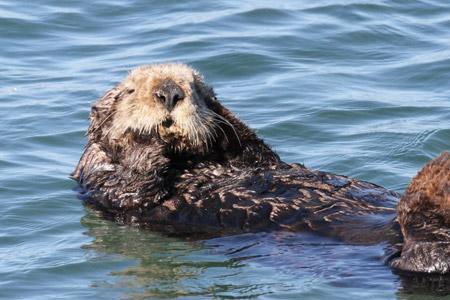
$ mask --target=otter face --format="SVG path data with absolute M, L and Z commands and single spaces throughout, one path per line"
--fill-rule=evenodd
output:
M 135 133 L 148 135 L 155 133 L 164 141 L 180 151 L 184 150 L 206 152 L 218 136 L 220 119 L 223 123 L 222 118 L 207 107 L 206 102 L 214 100 L 214 95 L 211 89 L 206 86 L 201 75 L 187 65 L 171 63 L 173 64 L 162 64 L 140 67 L 132 71 L 122 84 L 124 92 L 118 100 L 109 135 L 113 139 L 118 139 L 126 132 L 130 130 Z

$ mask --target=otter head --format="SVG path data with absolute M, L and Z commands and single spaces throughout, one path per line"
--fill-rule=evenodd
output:
M 207 102 L 215 101 L 214 93 L 204 82 L 202 76 L 195 70 L 184 64 L 171 63 L 169 64 L 159 64 L 140 67 L 132 71 L 122 84 L 123 91 L 118 99 L 110 133 L 111 139 L 117 139 L 127 132 L 131 131 L 142 136 L 155 134 L 163 141 L 178 151 L 207 152 L 218 137 L 218 132 L 221 130 L 219 124 L 227 121 L 208 108 Z

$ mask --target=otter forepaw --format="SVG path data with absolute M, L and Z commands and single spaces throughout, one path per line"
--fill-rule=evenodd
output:
M 413 242 L 407 241 L 403 247 L 400 257 L 391 261 L 390 265 L 394 268 L 403 271 L 425 273 L 434 273 L 443 274 L 450 273 L 450 242 Z

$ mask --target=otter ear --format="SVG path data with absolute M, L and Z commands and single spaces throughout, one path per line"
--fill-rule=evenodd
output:
M 434 160 L 428 163 L 417 175 L 412 181 L 406 192 L 400 201 L 397 209 L 399 221 L 404 239 L 403 249 L 400 257 L 392 261 L 391 265 L 395 268 L 406 271 L 432 273 L 450 273 L 450 152 L 444 152 Z

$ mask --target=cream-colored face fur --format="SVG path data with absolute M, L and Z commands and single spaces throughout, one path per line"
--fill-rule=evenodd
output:
M 141 134 L 149 134 L 156 131 L 162 139 L 168 142 L 175 142 L 176 148 L 193 147 L 206 152 L 217 136 L 217 132 L 220 128 L 217 121 L 222 118 L 207 108 L 204 97 L 209 96 L 213 97 L 212 92 L 207 89 L 200 74 L 189 66 L 182 64 L 170 63 L 145 66 L 133 70 L 122 84 L 124 89 L 124 95 L 117 104 L 109 136 L 114 139 L 120 138 L 128 129 Z M 156 93 L 162 82 L 167 79 L 174 81 L 184 92 L 184 98 L 176 103 L 172 110 L 167 109 L 165 105 L 158 99 Z M 171 126 L 164 126 L 163 122 L 169 119 L 173 122 Z

